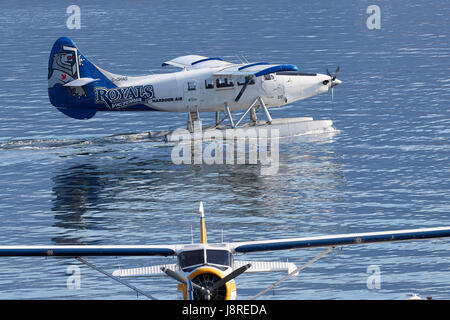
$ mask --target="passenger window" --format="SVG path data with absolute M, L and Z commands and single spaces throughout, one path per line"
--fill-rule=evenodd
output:
M 216 79 L 216 86 L 217 88 L 232 87 L 234 86 L 234 82 L 232 78 L 220 78 Z
M 205 81 L 205 88 L 208 89 L 214 88 L 214 81 L 212 79 L 208 79 L 206 80 Z
M 249 77 L 249 76 L 245 77 L 241 77 L 237 78 L 237 82 L 238 86 L 240 86 L 244 85 L 246 81 Z M 253 77 L 249 82 L 248 84 L 251 85 L 255 84 L 255 81 Z
M 191 91 L 196 90 L 196 82 L 194 81 L 189 81 L 188 84 L 188 91 Z

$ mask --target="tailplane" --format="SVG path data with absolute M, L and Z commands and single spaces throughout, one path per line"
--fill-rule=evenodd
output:
M 93 117 L 97 110 L 94 100 L 95 99 L 94 86 L 106 88 L 111 88 L 116 87 L 108 78 L 103 71 L 96 66 L 87 59 L 81 53 L 71 39 L 67 37 L 60 37 L 54 44 L 49 57 L 48 74 L 48 90 L 50 102 L 60 111 L 70 117 L 77 119 L 88 119 Z

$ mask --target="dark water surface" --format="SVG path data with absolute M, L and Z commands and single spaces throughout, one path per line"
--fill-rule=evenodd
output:
M 198 202 L 204 200 L 209 242 L 220 242 L 223 232 L 225 241 L 235 241 L 450 225 L 450 161 L 450 67 L 449 24 L 450 6 L 449 1 L 377 1 L 382 13 L 381 30 L 369 30 L 366 25 L 368 1 L 265 1 L 261 3 L 184 1 L 77 2 L 81 9 L 81 30 L 69 30 L 66 26 L 66 9 L 72 2 L 10 1 L 0 0 L 0 244 L 144 244 L 189 243 L 191 226 L 198 237 Z M 88 58 L 104 69 L 117 74 L 134 75 L 167 72 L 160 67 L 162 62 L 181 55 L 198 54 L 238 62 L 237 54 L 250 60 L 297 64 L 304 72 L 320 72 L 340 66 L 342 85 L 335 88 L 333 104 L 327 93 L 272 112 L 274 117 L 312 116 L 317 119 L 332 119 L 338 133 L 285 139 L 280 144 L 280 166 L 278 176 L 262 176 L 258 165 L 175 165 L 171 160 L 171 147 L 146 139 L 144 132 L 186 125 L 186 115 L 162 113 L 98 113 L 92 120 L 80 121 L 66 117 L 50 105 L 47 94 L 47 62 L 52 43 L 60 36 L 70 36 Z M 450 299 L 450 260 L 448 240 L 427 241 L 344 248 L 328 255 L 265 297 L 272 299 L 405 299 L 412 292 L 438 299 Z M 0 263 L 0 299 L 136 299 L 134 292 L 69 259 L 1 258 Z M 237 280 L 238 298 L 248 299 L 283 276 L 279 274 L 241 275 Z M 160 298 L 171 299 L 177 297 L 175 281 L 165 278 L 134 280 L 130 282 Z M 240 258 L 266 260 L 288 260 L 300 266 L 322 250 L 315 249 L 248 255 Z M 174 262 L 172 258 L 124 259 L 90 258 L 110 272 L 117 266 L 128 267 Z M 81 266 L 81 289 L 67 289 L 67 268 L 72 265 Z M 381 288 L 369 290 L 367 267 L 377 265 L 381 272 Z

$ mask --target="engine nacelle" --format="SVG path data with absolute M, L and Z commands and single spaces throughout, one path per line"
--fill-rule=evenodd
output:
M 209 266 L 204 266 L 196 269 L 190 273 L 188 277 L 192 282 L 197 284 L 207 289 L 211 289 L 214 283 L 220 279 L 224 278 L 225 274 L 217 268 Z M 232 280 L 218 288 L 212 291 L 209 300 L 232 300 L 236 299 L 236 285 L 234 280 Z M 207 300 L 207 298 L 201 290 L 194 289 L 193 296 L 195 300 Z M 184 299 L 187 300 L 187 286 L 183 284 L 178 284 L 178 290 L 182 291 Z

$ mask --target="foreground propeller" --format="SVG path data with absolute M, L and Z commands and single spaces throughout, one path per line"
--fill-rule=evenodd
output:
M 211 289 L 211 291 L 213 291 L 218 288 L 219 288 L 235 278 L 246 271 L 248 269 L 251 267 L 251 264 L 249 263 L 233 271 L 223 278 L 215 282 Z
M 206 288 L 195 283 L 180 273 L 164 267 L 161 268 L 162 271 L 172 278 L 181 283 L 187 285 L 190 283 L 195 289 L 199 290 L 203 293 L 207 300 L 210 300 L 213 292 L 219 288 L 235 278 L 244 272 L 251 267 L 251 264 L 247 264 L 233 271 L 224 277 L 217 281 L 213 283 L 213 285 L 208 288 Z
M 164 267 L 160 269 L 169 276 L 181 283 L 187 285 L 190 281 L 189 279 L 178 272 L 172 270 Z M 207 298 L 211 295 L 211 291 L 195 283 L 191 282 L 191 283 L 194 288 L 199 290 L 203 293 L 204 293 Z

